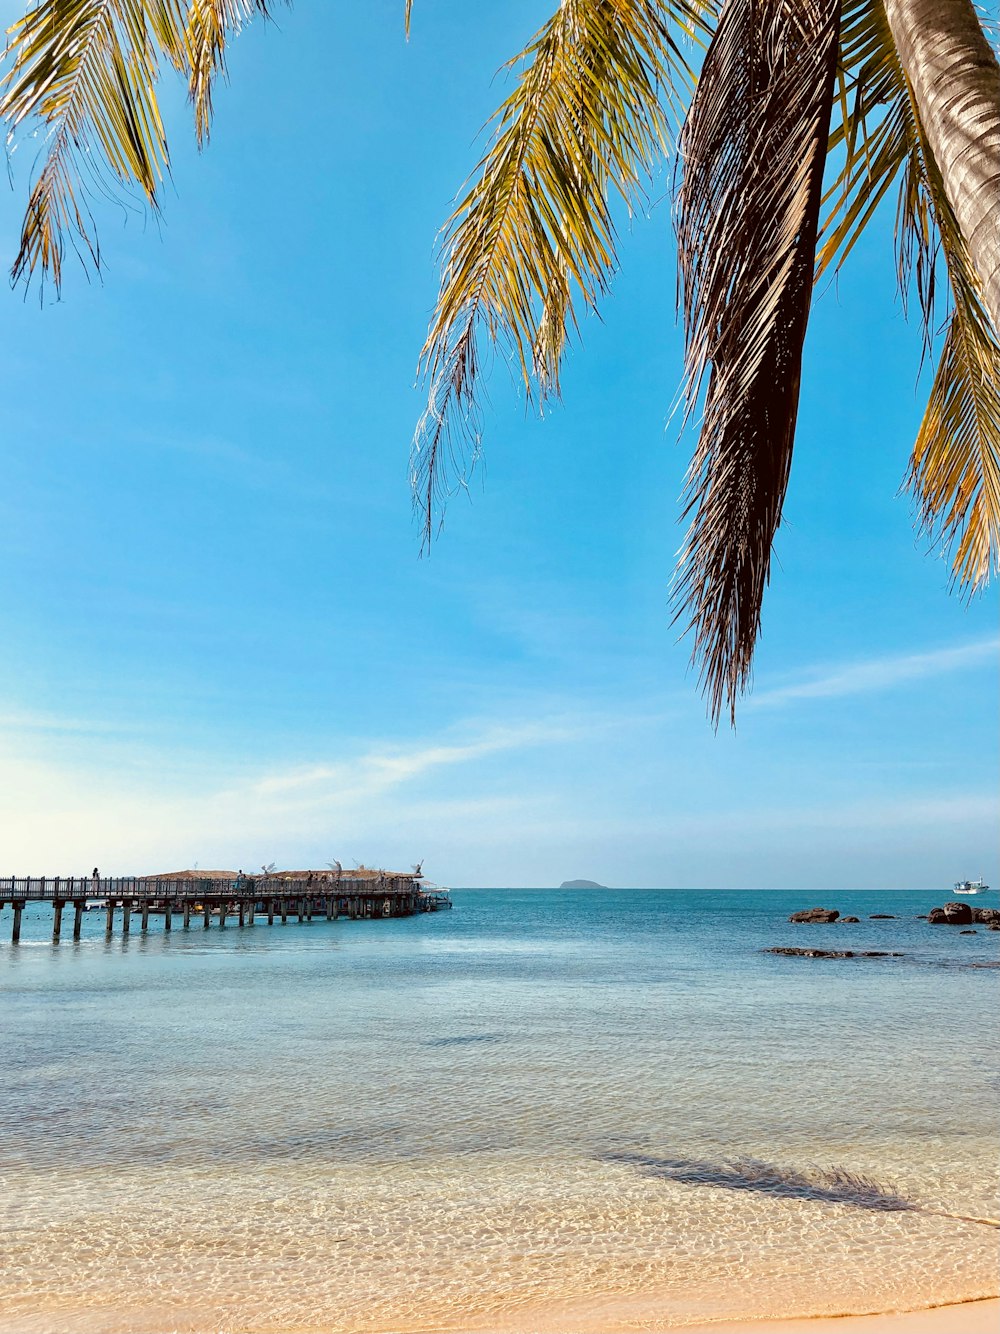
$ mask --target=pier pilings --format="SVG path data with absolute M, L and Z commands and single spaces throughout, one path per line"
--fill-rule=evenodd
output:
M 239 928 L 254 927 L 259 913 L 271 927 L 277 918 L 286 925 L 291 914 L 300 924 L 324 917 L 329 923 L 345 916 L 350 920 L 402 917 L 451 905 L 447 896 L 423 892 L 416 878 L 386 873 L 366 878 L 312 873 L 308 876 L 240 877 L 233 880 L 173 880 L 159 877 L 102 879 L 96 877 L 64 878 L 0 877 L 0 910 L 10 905 L 13 915 L 11 942 L 17 944 L 21 938 L 24 908 L 31 902 L 44 902 L 53 908 L 52 943 L 60 943 L 63 909 L 73 905 L 73 941 L 81 940 L 83 915 L 89 908 L 103 911 L 106 937 L 114 935 L 117 910 L 121 908 L 121 936 L 130 935 L 132 913 L 141 913 L 141 931 L 148 932 L 150 916 L 162 917 L 164 934 L 171 932 L 174 913 L 181 914 L 184 928 L 190 928 L 192 915 L 201 913 L 203 929 L 208 930 L 215 914 L 222 930 L 235 915 Z

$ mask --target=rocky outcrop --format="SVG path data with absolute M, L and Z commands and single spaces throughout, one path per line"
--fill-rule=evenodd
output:
M 972 918 L 973 922 L 987 925 L 996 924 L 1000 925 L 1000 909 L 988 907 L 972 907 Z
M 840 917 L 839 920 L 840 924 L 847 923 L 857 923 L 861 920 L 856 916 L 847 915 L 849 916 Z
M 869 914 L 870 920 L 896 920 L 896 916 L 892 914 L 884 913 Z
M 928 922 L 932 924 L 943 924 L 965 926 L 970 925 L 973 920 L 973 909 L 970 904 L 961 902 L 949 902 L 940 907 L 934 907 L 928 914 Z
M 785 956 L 816 958 L 835 958 L 840 959 L 857 958 L 903 957 L 901 952 L 879 951 L 843 951 L 812 948 L 782 947 L 768 947 L 764 952 Z
M 966 935 L 970 935 L 977 934 L 976 928 L 968 928 L 963 930 L 958 934 Z
M 831 923 L 837 920 L 840 915 L 838 910 L 829 910 L 819 907 L 793 913 L 788 920 L 792 923 Z

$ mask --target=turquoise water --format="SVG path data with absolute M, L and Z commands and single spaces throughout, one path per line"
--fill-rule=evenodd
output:
M 650 1329 L 727 1316 L 897 1309 L 996 1293 L 996 1230 L 974 1219 L 996 1217 L 998 1068 L 995 1035 L 998 972 L 969 966 L 997 959 L 1000 932 L 965 936 L 915 919 L 947 895 L 841 893 L 455 890 L 455 910 L 403 920 L 295 924 L 104 937 L 102 914 L 88 914 L 83 941 L 50 945 L 51 909 L 29 908 L 20 946 L 9 945 L 11 911 L 0 914 L 0 1176 L 0 1331 L 217 1332 Z M 904 951 L 904 958 L 826 961 L 769 956 L 762 948 L 782 944 Z M 792 927 L 787 914 L 818 902 L 864 918 L 859 925 Z

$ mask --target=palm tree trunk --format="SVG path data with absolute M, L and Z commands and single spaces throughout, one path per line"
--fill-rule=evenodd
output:
M 980 280 L 983 300 L 996 328 L 1000 332 L 1000 65 L 984 33 L 971 0 L 884 0 L 887 18 L 919 111 L 924 132 L 942 177 L 945 191 L 966 242 L 972 264 Z

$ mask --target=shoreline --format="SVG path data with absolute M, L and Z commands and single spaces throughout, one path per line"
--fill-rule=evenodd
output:
M 1000 1329 L 1000 1297 L 989 1297 L 907 1311 L 827 1316 L 728 1320 L 683 1327 L 683 1334 L 838 1334 L 917 1334 L 996 1334 Z
M 556 1309 L 520 1311 L 516 1320 L 441 1325 L 407 1324 L 405 1328 L 413 1334 L 634 1334 L 637 1330 L 645 1334 L 996 1334 L 1000 1329 L 1000 1296 L 989 1296 L 905 1311 L 788 1317 L 746 1317 L 663 1325 L 646 1303 L 638 1305 L 635 1300 L 562 1304 Z M 209 1327 L 175 1309 L 153 1306 L 129 1313 L 119 1308 L 97 1307 L 72 1310 L 71 1323 L 64 1327 L 80 1334 L 208 1334 L 218 1331 L 217 1323 Z M 53 1327 L 47 1321 L 59 1319 L 57 1309 L 5 1318 L 0 1310 L 0 1334 L 38 1334 Z M 281 1328 L 268 1321 L 262 1326 L 238 1323 L 245 1334 L 306 1334 L 306 1327 L 296 1324 Z
M 634 1299 L 564 1303 L 555 1308 L 520 1311 L 517 1318 L 498 1323 L 485 1321 L 460 1327 L 447 1326 L 457 1334 L 636 1334 L 637 1330 L 645 1334 L 1000 1334 L 1000 1296 L 992 1295 L 918 1308 L 914 1310 L 793 1316 L 752 1316 L 664 1323 L 651 1302 Z

